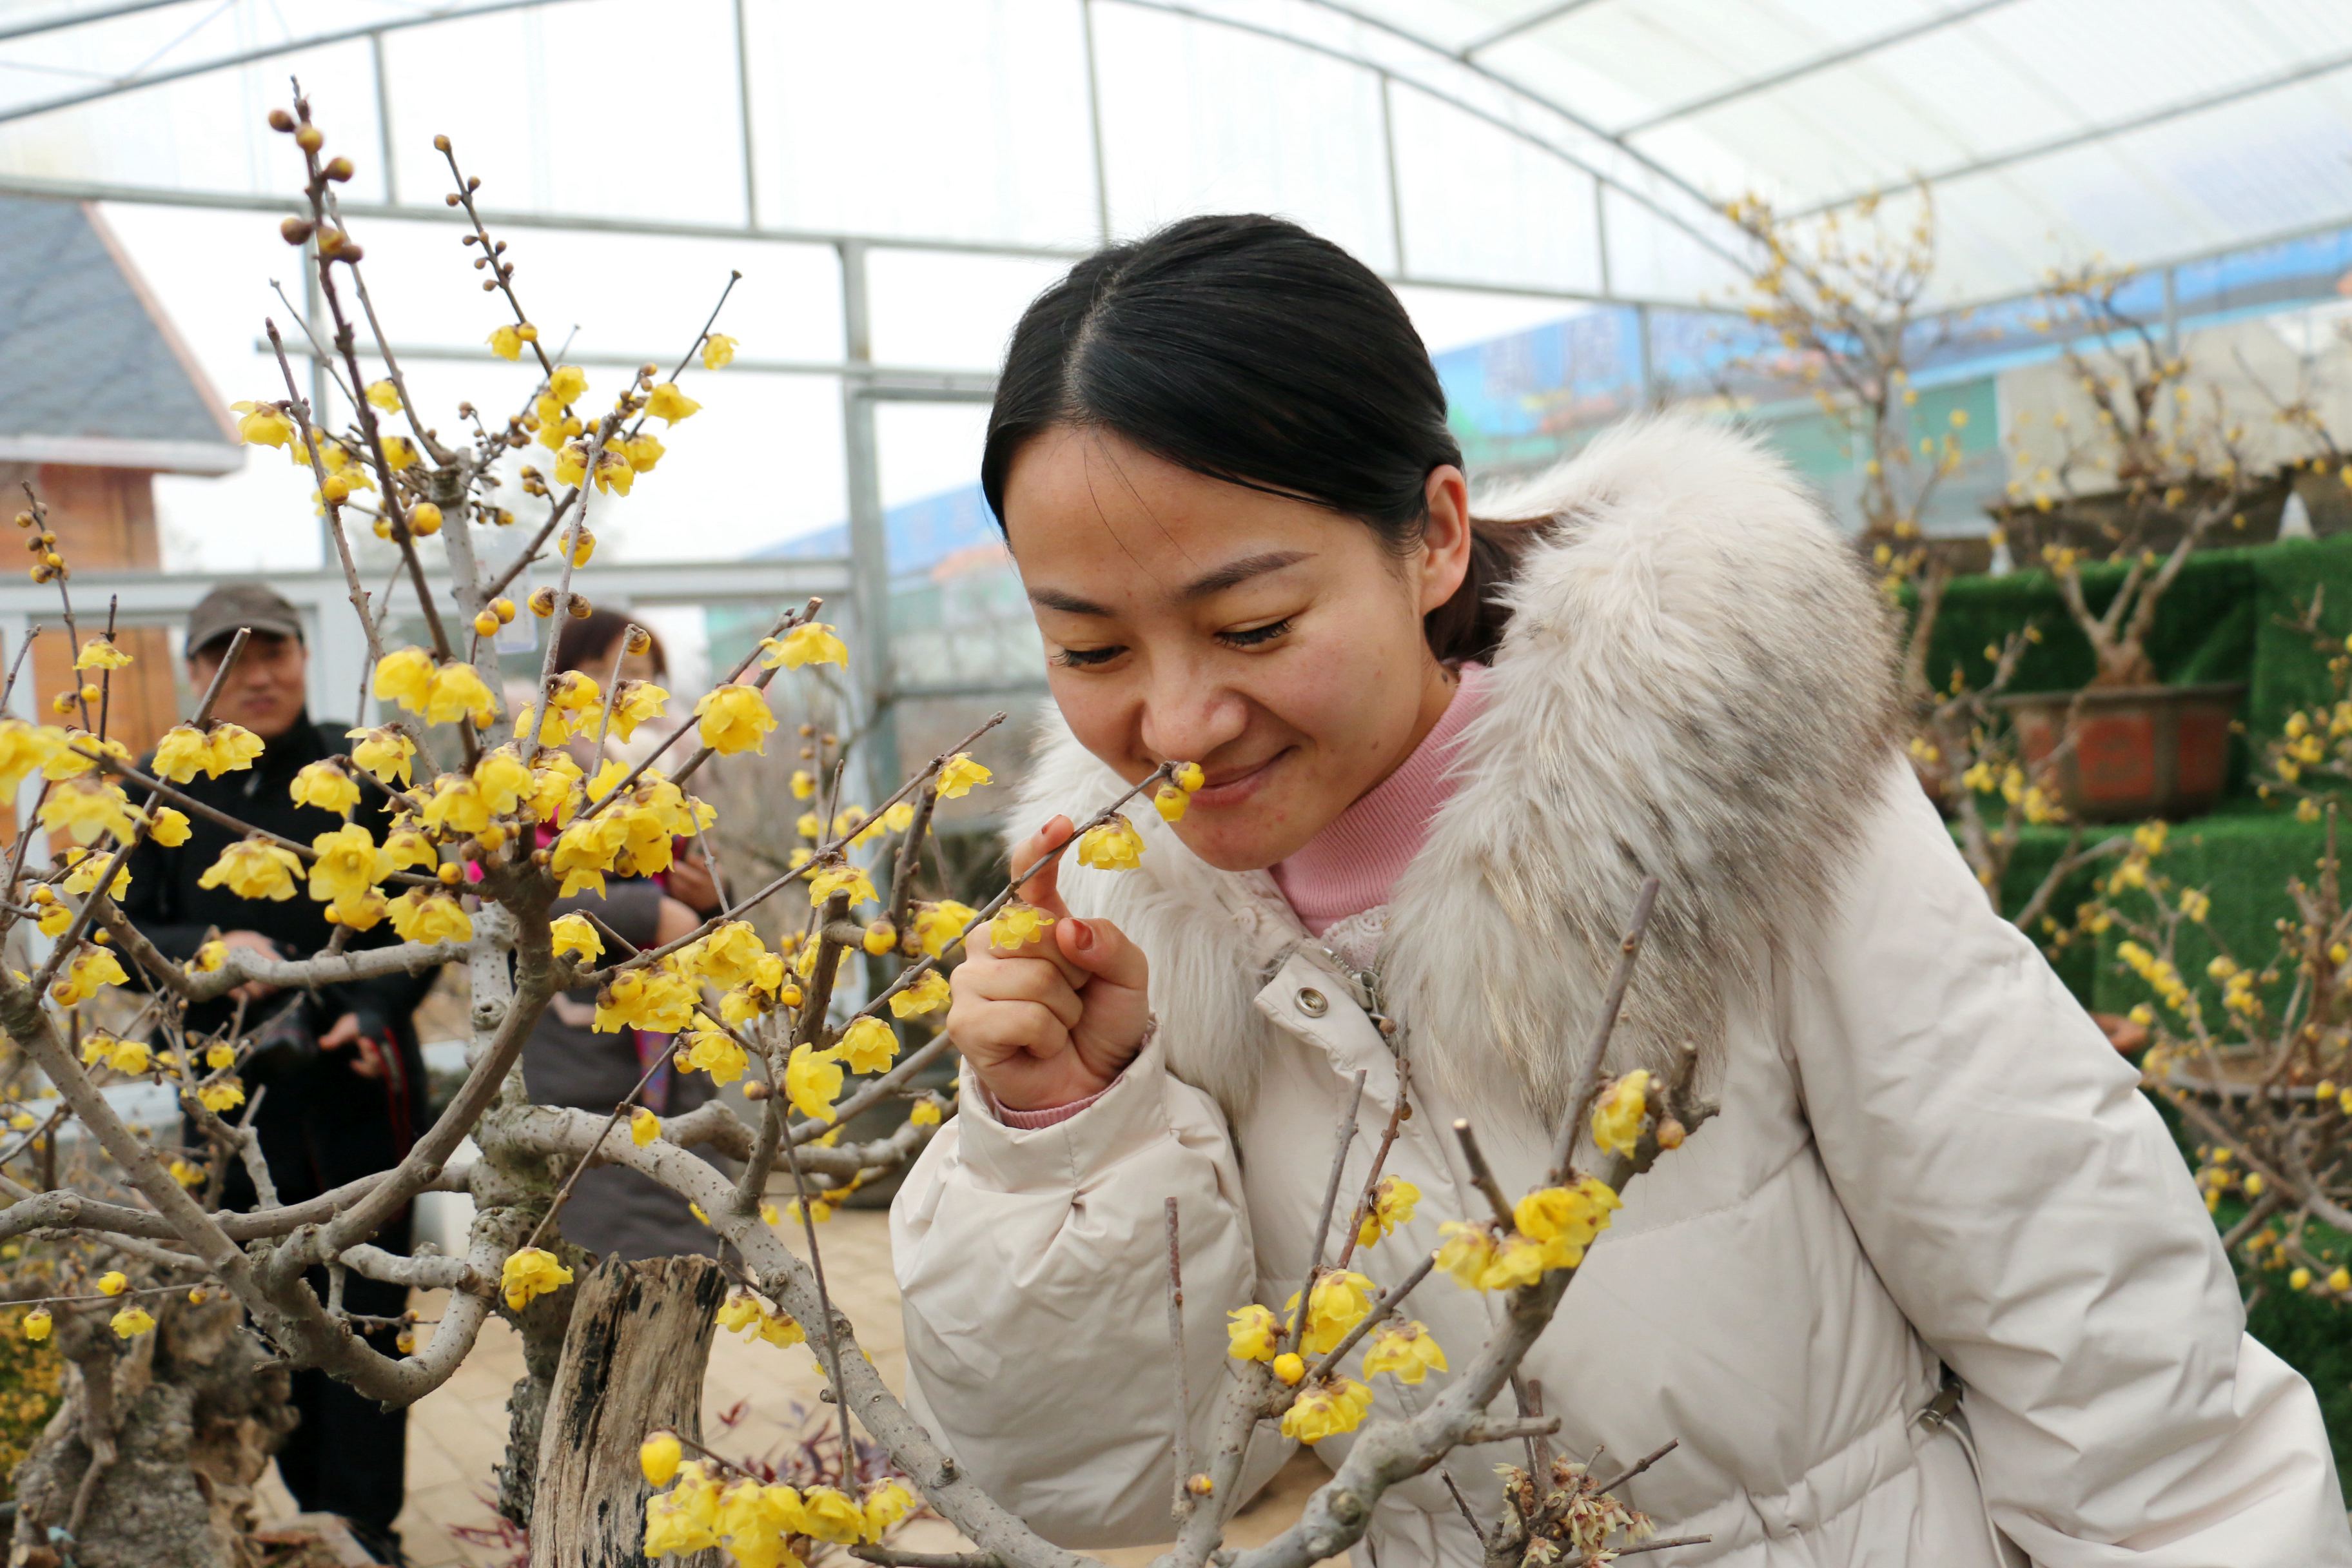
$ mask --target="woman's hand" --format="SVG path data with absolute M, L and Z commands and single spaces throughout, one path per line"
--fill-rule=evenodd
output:
M 1034 942 L 1011 952 L 995 950 L 984 932 L 975 932 L 953 977 L 947 1032 L 999 1106 L 1023 1111 L 1049 1109 L 1085 1099 L 1104 1089 L 1139 1051 L 1150 1020 L 1147 958 L 1109 921 L 1072 918 L 1058 895 L 1058 860 L 1026 884 L 1025 900 L 1055 917 Z M 1028 867 L 1072 837 L 1070 819 L 1058 816 L 1016 849 L 1012 858 L 1016 870 Z

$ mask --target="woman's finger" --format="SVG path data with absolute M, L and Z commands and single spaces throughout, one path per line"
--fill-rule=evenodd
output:
M 1043 1003 L 1025 1001 L 986 1001 L 967 1009 L 960 1008 L 950 1019 L 949 1032 L 954 1046 L 983 1068 L 1020 1056 L 1046 1058 L 1070 1050 L 1070 1032 Z
M 959 967 L 958 976 L 971 973 L 965 991 L 975 1002 L 1026 1001 L 1043 1004 L 1067 1027 L 1076 1028 L 1085 1011 L 1079 996 L 1058 966 L 1041 958 L 1017 957 L 982 964 L 967 963 Z
M 1068 816 L 1057 814 L 1017 847 L 1011 858 L 1012 871 L 1016 878 L 1046 859 L 1044 868 L 1020 887 L 1017 896 L 1059 920 L 1069 915 L 1058 891 L 1059 856 L 1053 853 L 1069 841 L 1075 830 Z

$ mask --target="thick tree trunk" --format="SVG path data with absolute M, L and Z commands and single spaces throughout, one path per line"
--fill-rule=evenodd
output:
M 111 1338 L 102 1318 L 89 1313 L 59 1325 L 60 1342 L 75 1363 L 65 1400 L 17 1473 L 16 1552 L 34 1563 L 42 1552 L 81 1568 L 221 1568 L 236 1560 L 233 1542 L 251 1526 L 252 1488 L 296 1419 L 288 1399 L 288 1373 L 261 1352 L 234 1300 L 224 1294 L 199 1307 L 173 1297 L 157 1305 L 160 1329 L 125 1344 Z M 76 1525 L 79 1526 L 65 1552 L 49 1532 Z
M 677 1257 L 626 1263 L 609 1258 L 580 1285 L 542 1427 L 532 1520 L 530 1568 L 615 1568 L 643 1563 L 644 1503 L 650 1493 L 639 1468 L 638 1449 L 648 1432 L 664 1427 L 698 1440 L 702 1384 L 726 1279 L 716 1262 L 700 1257 Z M 717 1562 L 715 1552 L 688 1561 Z

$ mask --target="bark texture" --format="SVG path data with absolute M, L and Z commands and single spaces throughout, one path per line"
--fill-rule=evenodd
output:
M 198 1307 L 173 1299 L 160 1308 L 158 1331 L 124 1344 L 111 1336 L 102 1318 L 62 1322 L 58 1332 L 73 1365 L 65 1399 L 15 1478 L 20 1503 L 14 1544 L 28 1562 L 64 1544 L 50 1535 L 71 1525 L 79 1499 L 81 1516 L 68 1555 L 77 1568 L 217 1568 L 236 1561 L 232 1542 L 251 1526 L 252 1487 L 295 1422 L 285 1368 L 268 1358 L 245 1327 L 237 1302 L 223 1294 Z M 89 1480 L 94 1453 L 100 1461 L 97 1478 Z
M 696 1256 L 632 1261 L 606 1260 L 580 1286 L 542 1426 L 531 1529 L 531 1568 L 612 1568 L 641 1563 L 645 1502 L 651 1491 L 639 1470 L 638 1449 L 648 1432 L 665 1427 L 698 1441 L 703 1378 L 726 1279 L 717 1262 Z M 712 1552 L 688 1560 L 698 1568 L 717 1563 Z

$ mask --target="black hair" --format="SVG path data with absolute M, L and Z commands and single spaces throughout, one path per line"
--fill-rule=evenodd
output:
M 1372 271 L 1339 247 L 1279 217 L 1245 215 L 1192 217 L 1087 257 L 1029 306 L 1013 333 L 991 414 L 982 468 L 982 490 L 1003 530 L 1005 484 L 1013 458 L 1031 438 L 1055 426 L 1104 427 L 1176 465 L 1214 479 L 1312 502 L 1362 521 L 1394 551 L 1417 544 L 1427 523 L 1426 480 L 1436 468 L 1464 464 L 1436 369 L 1402 303 Z M 1459 591 L 1423 622 L 1430 647 L 1440 659 L 1490 658 L 1508 616 L 1491 598 L 1510 574 L 1526 527 L 1481 521 L 1475 525 L 1471 566 Z
M 557 662 L 559 669 L 581 671 L 603 681 L 609 673 L 609 666 L 616 643 L 632 623 L 629 617 L 614 610 L 597 608 L 583 618 L 566 619 L 557 637 Z M 666 652 L 658 637 L 647 628 L 652 665 L 656 676 L 667 676 Z

